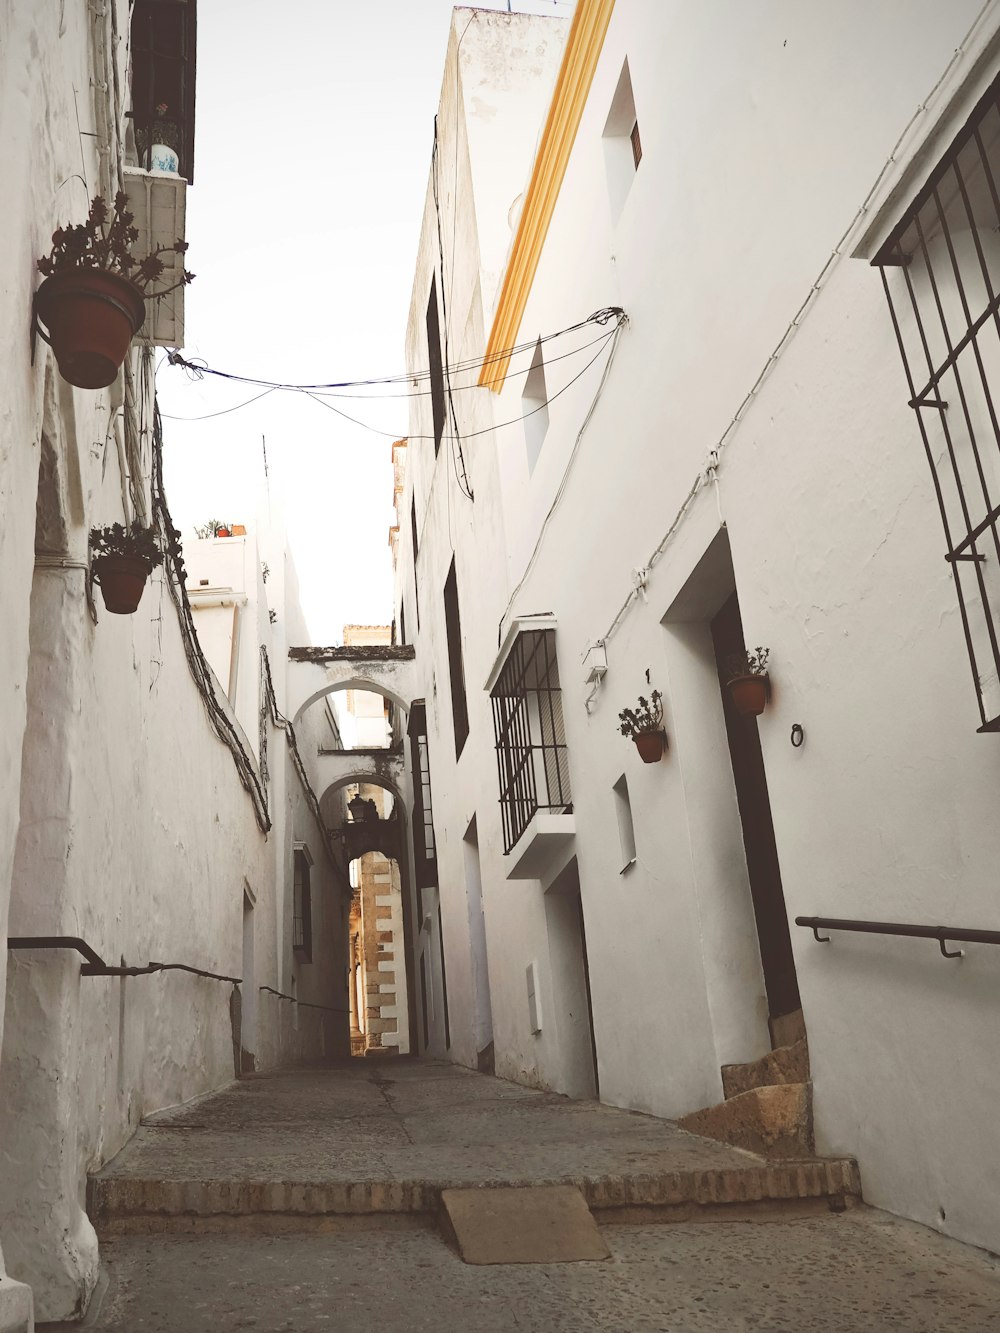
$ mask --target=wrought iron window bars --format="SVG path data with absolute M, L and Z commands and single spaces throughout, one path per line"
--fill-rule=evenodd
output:
M 572 802 L 554 630 L 523 630 L 516 638 L 491 695 L 492 700 L 505 854 L 512 850 L 538 809 L 568 811 Z
M 1000 731 L 1000 414 L 993 393 L 1000 379 L 1000 78 L 996 79 L 872 262 L 879 267 L 903 363 L 910 398 L 930 468 L 942 522 L 980 714 L 980 732 Z

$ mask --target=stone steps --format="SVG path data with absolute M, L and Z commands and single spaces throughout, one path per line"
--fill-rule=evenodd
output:
M 394 1215 L 438 1215 L 443 1190 L 470 1187 L 467 1179 L 303 1183 L 242 1180 L 151 1180 L 97 1176 L 88 1183 L 88 1212 L 100 1236 L 201 1230 L 199 1223 L 264 1221 L 370 1219 L 385 1220 Z M 766 1163 L 748 1159 L 745 1165 L 705 1170 L 667 1170 L 661 1173 L 623 1174 L 577 1178 L 508 1180 L 503 1186 L 574 1185 L 580 1189 L 590 1209 L 599 1213 L 628 1209 L 682 1211 L 733 1209 L 810 1201 L 840 1209 L 848 1199 L 860 1197 L 860 1182 L 856 1164 L 850 1159 L 814 1159 Z M 484 1181 L 478 1187 L 489 1188 L 500 1182 Z
M 772 1158 L 797 1158 L 814 1154 L 812 1085 L 809 1079 L 809 1058 L 806 1037 L 802 1035 L 788 1045 L 776 1047 L 759 1059 L 745 1063 L 721 1066 L 721 1074 L 725 1101 L 684 1116 L 678 1123 L 683 1129 Z
M 803 1038 L 790 1045 L 776 1048 L 757 1060 L 743 1064 L 724 1065 L 721 1070 L 724 1094 L 727 1100 L 756 1088 L 773 1085 L 807 1083 L 809 1079 L 809 1061 L 807 1041 Z
M 811 1155 L 814 1150 L 812 1124 L 812 1083 L 785 1083 L 778 1085 L 753 1087 L 718 1104 L 693 1113 L 677 1121 L 682 1128 L 768 1157 L 795 1158 Z
M 578 1102 L 445 1064 L 397 1056 L 393 1061 L 361 1060 L 327 1070 L 290 1071 L 246 1079 L 197 1102 L 158 1113 L 145 1120 L 130 1143 L 88 1183 L 88 1212 L 100 1236 L 164 1232 L 330 1230 L 354 1225 L 392 1228 L 434 1224 L 446 1190 L 567 1185 L 580 1189 L 588 1206 L 609 1221 L 640 1214 L 665 1219 L 737 1215 L 777 1209 L 838 1209 L 861 1192 L 856 1164 L 850 1159 L 819 1159 L 801 1151 L 795 1160 L 771 1160 L 686 1131 L 669 1121 L 588 1101 Z

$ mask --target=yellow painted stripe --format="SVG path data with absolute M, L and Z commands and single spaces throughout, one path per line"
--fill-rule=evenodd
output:
M 502 389 L 509 365 L 510 353 L 498 355 L 514 345 L 534 278 L 614 6 L 614 0 L 577 0 L 567 43 L 521 213 L 487 346 L 479 383 L 498 392 Z

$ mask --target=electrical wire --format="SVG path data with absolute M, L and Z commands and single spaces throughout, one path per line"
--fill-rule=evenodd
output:
M 385 384 L 416 383 L 431 379 L 431 370 L 401 372 L 397 374 L 366 379 L 304 384 L 269 380 L 220 370 L 210 366 L 201 359 L 193 360 L 183 357 L 179 351 L 169 351 L 167 355 L 168 364 L 182 368 L 194 379 L 201 379 L 206 375 L 264 388 L 317 391 L 367 387 Z M 464 359 L 447 366 L 449 373 L 478 370 L 521 352 L 533 351 L 538 343 L 543 344 L 585 328 L 591 324 L 605 325 L 622 314 L 620 307 L 608 307 L 594 312 L 586 318 L 564 328 L 506 349 L 501 349 L 485 357 Z
M 545 410 L 577 382 L 598 359 L 607 346 L 608 342 L 615 339 L 626 321 L 623 313 L 619 325 L 601 340 L 602 345 L 578 373 L 552 395 L 530 411 L 521 415 L 466 434 L 463 439 L 468 440 L 511 426 L 519 424 L 539 412 Z M 397 433 L 384 431 L 364 423 L 335 407 L 325 399 L 305 390 L 299 391 L 348 421 L 382 437 L 394 440 L 404 438 L 410 441 L 435 440 L 435 435 L 417 434 L 401 435 Z
M 277 385 L 240 403 L 226 409 L 194 417 L 185 417 L 164 413 L 160 414 L 163 419 L 177 421 L 201 421 L 225 415 L 239 410 L 256 402 L 272 393 L 277 391 Z

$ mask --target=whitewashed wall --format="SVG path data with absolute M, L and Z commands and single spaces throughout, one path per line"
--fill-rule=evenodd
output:
M 241 976 L 244 893 L 255 895 L 256 982 L 331 1006 L 342 1004 L 347 920 L 281 730 L 270 727 L 272 833 L 264 837 L 228 750 L 214 734 L 186 661 L 178 620 L 159 569 L 134 617 L 110 616 L 96 593 L 96 624 L 86 601 L 84 568 L 90 527 L 123 518 L 122 390 L 76 391 L 60 379 L 47 347 L 39 342 L 32 366 L 28 336 L 36 257 L 47 252 L 55 225 L 83 219 L 92 193 L 110 193 L 124 102 L 114 106 L 112 60 L 125 87 L 128 4 L 121 0 L 97 10 L 84 5 L 7 6 L 0 17 L 0 164 L 9 196 L 0 221 L 4 270 L 0 296 L 4 381 L 0 410 L 0 694 L 6 703 L 0 734 L 0 928 L 4 934 L 82 936 L 110 963 L 178 962 Z M 0 1325 L 18 1327 L 28 1283 L 41 1321 L 82 1313 L 97 1276 L 97 1243 L 85 1210 L 86 1176 L 118 1152 L 145 1113 L 217 1088 L 235 1076 L 230 985 L 177 972 L 126 979 L 83 977 L 73 951 L 0 952 L 0 1196 Z M 269 1005 L 260 998 L 257 1054 L 260 1066 L 314 1058 L 347 1040 L 347 1017 Z M 292 846 L 295 838 L 315 844 L 315 919 L 325 947 L 308 975 L 297 976 L 290 949 Z M 286 615 L 301 642 L 294 583 L 281 566 L 279 621 L 273 629 L 259 597 L 251 681 L 257 688 L 257 644 L 269 641 L 279 707 L 285 707 Z M 132 356 L 143 464 L 132 485 L 148 507 L 152 396 L 137 351 Z
M 503 578 L 503 531 L 496 468 L 486 435 L 463 444 L 464 465 L 476 499 L 474 506 L 459 489 L 449 427 L 435 458 L 430 399 L 413 399 L 397 571 L 398 606 L 404 606 L 408 640 L 416 645 L 418 670 L 426 703 L 439 885 L 422 890 L 423 919 L 411 943 L 419 1006 L 421 964 L 428 989 L 430 1052 L 446 1052 L 441 957 L 444 930 L 452 1059 L 474 1068 L 486 1031 L 476 1017 L 484 1012 L 485 968 L 471 966 L 466 834 L 480 802 L 497 798 L 486 794 L 496 767 L 490 747 L 491 721 L 489 701 L 478 687 L 487 673 L 496 620 L 490 601 L 498 573 Z M 419 245 L 407 339 L 407 365 L 424 371 L 428 366 L 425 318 L 433 272 L 447 305 L 450 362 L 481 356 L 484 337 L 484 303 L 492 303 L 511 233 L 509 211 L 524 188 L 568 27 L 567 21 L 483 11 L 456 10 L 448 47 L 438 119 L 439 186 L 445 242 L 443 281 L 432 181 L 429 186 Z M 453 554 L 456 560 L 471 734 L 460 760 L 456 763 L 442 594 Z M 489 429 L 492 407 L 471 372 L 453 377 L 453 394 L 463 433 Z M 418 539 L 415 592 L 409 516 L 415 496 Z M 423 1042 L 422 1016 L 416 1027 Z
M 410 445 L 421 526 L 419 659 L 427 680 L 449 985 L 469 987 L 460 872 L 452 855 L 475 812 L 483 879 L 497 1072 L 566 1091 L 576 1078 L 568 1050 L 550 1023 L 529 1029 L 524 968 L 537 959 L 543 1015 L 554 1002 L 543 882 L 506 880 L 485 680 L 497 648 L 497 625 L 531 557 L 559 485 L 566 485 L 509 614 L 555 613 L 602 1099 L 672 1117 L 721 1098 L 720 1064 L 759 1056 L 769 1045 L 733 785 L 705 623 L 721 601 L 696 575 L 724 523 L 748 642 L 771 647 L 773 700 L 759 723 L 788 913 L 998 927 L 992 869 L 1000 849 L 993 809 L 998 762 L 992 738 L 977 736 L 975 703 L 939 521 L 878 276 L 846 248 L 720 457 L 717 484 L 704 484 L 608 644 L 609 672 L 589 716 L 580 655 L 607 631 L 732 419 L 881 173 L 902 132 L 962 47 L 947 83 L 900 148 L 885 194 L 998 25 L 991 5 L 966 45 L 979 3 L 850 3 L 831 9 L 785 3 L 684 5 L 636 1 L 616 7 L 517 340 L 526 341 L 616 303 L 630 316 L 609 380 L 569 472 L 570 452 L 596 391 L 601 362 L 558 398 L 533 471 L 521 426 L 468 442 L 476 505 L 457 496 L 444 448 L 432 474 L 430 444 Z M 944 961 L 933 943 L 839 935 L 827 946 L 791 928 L 812 1060 L 819 1150 L 857 1154 L 868 1200 L 993 1249 L 1000 1243 L 996 1064 L 989 1058 L 997 1019 L 995 950 L 970 946 L 961 962 Z M 454 778 L 441 591 L 453 543 L 457 553 L 472 731 Z M 644 153 L 620 212 L 612 208 L 602 134 L 627 57 Z M 665 695 L 668 756 L 645 768 L 617 729 L 617 712 L 646 688 L 646 670 Z M 461 191 L 445 232 L 456 231 L 456 288 L 474 287 L 476 201 Z M 512 375 L 496 402 L 463 395 L 464 427 L 519 417 L 524 378 Z M 425 222 L 410 330 L 410 365 L 426 364 L 421 338 L 435 240 Z M 625 773 L 632 798 L 638 864 L 623 877 L 612 785 Z M 479 329 L 462 340 L 464 305 L 454 297 L 452 357 L 475 355 Z M 564 387 L 590 352 L 547 369 L 549 395 Z M 399 581 L 413 625 L 409 542 L 400 540 Z M 448 55 L 441 121 L 454 95 L 454 62 Z M 469 1062 L 469 1036 L 453 1031 L 453 1058 Z M 806 730 L 801 750 L 788 743 L 793 721 Z

